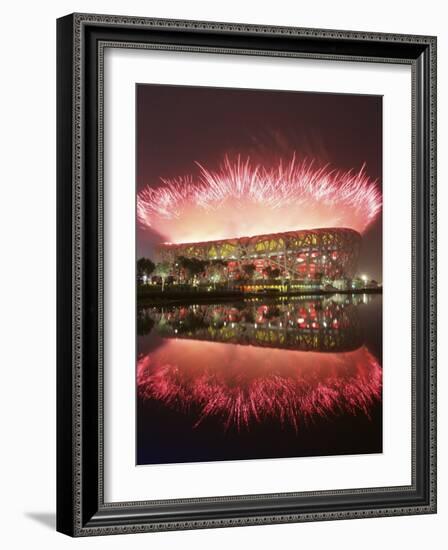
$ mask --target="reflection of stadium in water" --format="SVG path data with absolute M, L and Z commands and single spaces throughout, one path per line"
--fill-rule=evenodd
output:
M 154 327 L 158 334 L 164 338 L 177 338 L 218 342 L 308 351 L 333 352 L 354 350 L 362 345 L 362 337 L 355 304 L 369 299 L 360 295 L 348 296 L 336 295 L 329 298 L 294 298 L 270 300 L 254 299 L 239 303 L 227 304 L 199 305 L 143 308 L 138 311 L 139 334 L 143 333 Z
M 139 353 L 137 369 L 137 385 L 140 400 L 159 404 L 189 420 L 190 429 L 198 430 L 205 422 L 218 421 L 224 429 L 250 429 L 255 425 L 275 423 L 298 432 L 316 421 L 342 416 L 370 418 L 371 409 L 381 401 L 382 371 L 379 361 L 364 344 L 357 308 L 369 302 L 371 297 L 336 295 L 330 297 L 258 299 L 237 303 L 177 305 L 139 309 L 138 316 L 140 334 L 151 333 L 151 351 Z

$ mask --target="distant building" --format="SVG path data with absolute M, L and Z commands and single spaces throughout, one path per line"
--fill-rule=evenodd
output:
M 344 291 L 349 289 L 350 287 L 350 279 L 346 278 L 342 278 L 340 279 L 336 279 L 332 281 L 332 286 L 338 290 L 342 290 Z
M 373 280 L 369 280 L 365 277 L 361 278 L 357 277 L 353 279 L 352 278 L 349 289 L 350 288 L 355 289 L 378 289 L 380 286 L 377 281 Z
M 370 281 L 369 281 L 365 284 L 365 288 L 370 289 L 378 289 L 380 285 L 379 285 L 377 281 L 373 280 Z

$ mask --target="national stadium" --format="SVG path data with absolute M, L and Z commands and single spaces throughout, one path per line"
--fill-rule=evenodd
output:
M 156 253 L 158 262 L 167 262 L 175 266 L 179 258 L 197 259 L 209 265 L 220 262 L 226 266 L 228 279 L 238 279 L 244 270 L 244 266 L 251 264 L 255 266 L 254 275 L 266 278 L 266 273 L 275 273 L 277 278 L 293 281 L 313 281 L 325 279 L 332 281 L 352 278 L 355 272 L 362 240 L 361 236 L 357 231 L 347 228 L 322 228 L 318 229 L 292 231 L 229 239 L 177 244 L 165 243 L 158 246 Z

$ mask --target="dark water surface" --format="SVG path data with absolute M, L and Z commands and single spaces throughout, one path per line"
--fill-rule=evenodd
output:
M 261 298 L 232 303 L 172 305 L 139 308 L 137 314 L 137 464 L 145 464 L 369 453 L 382 453 L 382 295 L 334 295 L 330 296 Z

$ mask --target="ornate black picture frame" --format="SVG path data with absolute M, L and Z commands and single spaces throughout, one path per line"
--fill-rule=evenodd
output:
M 57 141 L 58 316 L 57 417 L 57 530 L 71 536 L 82 536 L 294 522 L 436 513 L 436 37 L 187 21 L 167 20 L 104 15 L 72 14 L 57 21 Z M 205 52 L 385 63 L 410 64 L 412 71 L 412 201 L 412 274 L 412 485 L 309 492 L 153 501 L 149 493 L 147 501 L 110 503 L 104 501 L 103 462 L 103 80 L 103 49 L 112 43 L 123 48 L 150 48 L 176 51 Z

